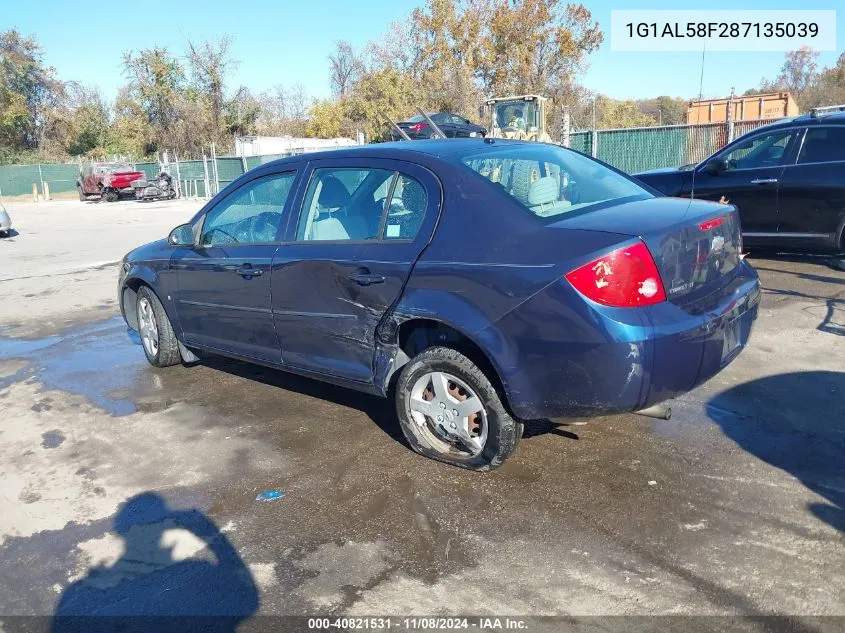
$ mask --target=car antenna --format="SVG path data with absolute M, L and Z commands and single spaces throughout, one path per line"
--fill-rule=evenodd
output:
M 704 40 L 703 45 L 701 61 L 700 83 L 699 88 L 699 101 L 701 101 L 703 97 L 703 84 L 705 65 L 706 44 L 706 40 Z M 695 185 L 696 169 L 693 168 L 691 177 L 690 204 L 687 209 L 688 211 L 694 198 L 695 190 Z M 730 102 L 729 102 L 727 115 L 730 116 Z

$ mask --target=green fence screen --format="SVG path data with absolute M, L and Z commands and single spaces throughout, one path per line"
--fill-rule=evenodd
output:
M 621 170 L 630 173 L 700 162 L 725 145 L 730 138 L 734 138 L 775 120 L 761 120 L 711 124 L 657 127 L 574 132 L 570 134 L 570 148 L 588 155 L 593 155 Z M 46 184 L 52 194 L 65 194 L 74 192 L 79 171 L 79 163 L 67 164 L 15 165 L 0 166 L 0 196 L 31 196 L 33 183 L 42 196 Z M 170 164 L 168 169 L 174 180 L 178 179 L 182 195 L 205 197 L 206 170 L 211 194 L 215 192 L 215 176 L 212 159 L 182 161 Z M 286 155 L 275 154 L 249 157 L 217 157 L 217 175 L 220 190 L 244 173 L 244 164 L 248 170 Z M 162 166 L 155 162 L 136 163 L 136 168 L 149 179 L 156 178 Z

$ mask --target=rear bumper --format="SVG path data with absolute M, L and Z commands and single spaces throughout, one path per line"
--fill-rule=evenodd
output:
M 703 314 L 681 318 L 671 312 L 686 314 L 673 306 L 654 306 L 649 313 L 654 332 L 652 348 L 652 370 L 642 406 L 649 406 L 687 392 L 713 377 L 740 354 L 749 341 L 753 324 L 757 317 L 761 295 L 760 285 L 755 273 L 753 278 L 736 280 L 733 294 L 726 300 Z
M 760 301 L 760 286 L 755 270 L 743 261 L 740 271 L 720 300 L 701 313 L 691 314 L 668 302 L 638 310 L 605 308 L 588 302 L 565 284 L 560 284 L 528 302 L 496 324 L 498 332 L 512 335 L 499 338 L 507 341 L 507 345 L 499 345 L 493 359 L 499 371 L 511 411 L 521 419 L 553 418 L 580 415 L 597 415 L 635 411 L 684 393 L 711 378 L 740 354 L 749 339 Z M 480 336 L 484 342 L 490 336 L 483 331 Z M 730 335 L 732 344 L 726 346 L 725 337 Z

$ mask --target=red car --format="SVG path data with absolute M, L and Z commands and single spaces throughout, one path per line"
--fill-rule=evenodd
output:
M 102 200 L 109 202 L 117 201 L 122 194 L 134 195 L 133 182 L 144 177 L 143 172 L 137 171 L 129 163 L 114 162 L 112 163 L 93 163 L 84 165 L 81 169 L 77 185 L 80 200 L 88 200 L 90 196 L 100 196 Z

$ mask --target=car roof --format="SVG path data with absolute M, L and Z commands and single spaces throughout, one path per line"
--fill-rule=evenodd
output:
M 835 112 L 820 113 L 815 116 L 811 114 L 804 114 L 793 117 L 782 119 L 758 128 L 752 131 L 757 131 L 763 129 L 776 129 L 782 127 L 789 127 L 799 125 L 821 125 L 830 124 L 841 125 L 845 124 L 845 111 L 833 111 Z
M 380 143 L 346 147 L 304 154 L 299 154 L 271 161 L 261 167 L 268 167 L 306 160 L 315 160 L 331 158 L 375 158 L 412 159 L 421 155 L 436 158 L 442 158 L 467 151 L 488 149 L 492 150 L 505 144 L 509 146 L 518 145 L 536 145 L 536 142 L 497 139 L 468 138 L 458 139 L 417 140 Z

